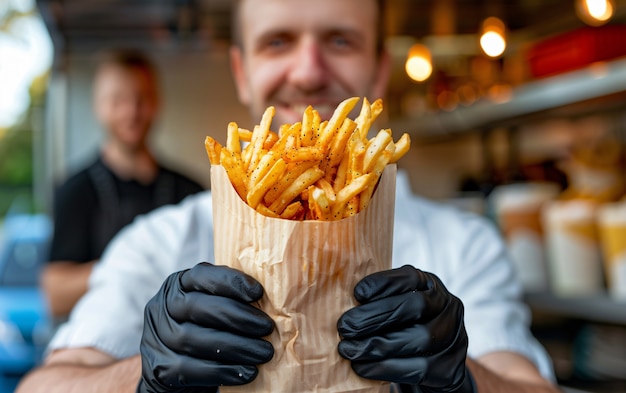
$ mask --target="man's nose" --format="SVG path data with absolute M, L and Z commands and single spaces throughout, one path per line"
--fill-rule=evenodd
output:
M 142 101 L 141 99 L 137 97 L 133 97 L 126 100 L 124 107 L 125 113 L 130 117 L 137 117 L 138 115 L 141 111 L 142 105 Z
M 326 86 L 328 75 L 328 70 L 324 58 L 322 48 L 319 42 L 313 39 L 304 39 L 300 44 L 296 52 L 289 77 L 289 82 L 296 86 L 300 89 L 307 92 L 316 91 Z

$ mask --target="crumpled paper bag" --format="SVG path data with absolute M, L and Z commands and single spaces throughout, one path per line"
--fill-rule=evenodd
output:
M 257 378 L 248 385 L 220 387 L 221 392 L 389 392 L 389 383 L 360 378 L 351 368 L 350 362 L 339 355 L 337 347 L 340 340 L 336 326 L 338 318 L 347 310 L 357 305 L 352 292 L 356 283 L 368 274 L 391 268 L 395 191 L 396 165 L 390 165 L 385 169 L 368 207 L 357 215 L 338 221 L 296 221 L 272 218 L 259 214 L 239 198 L 222 166 L 214 165 L 211 169 L 211 186 L 213 198 L 215 262 L 241 270 L 255 278 L 264 286 L 265 294 L 257 305 L 275 321 L 275 330 L 267 339 L 274 345 L 275 353 L 271 361 L 260 366 Z

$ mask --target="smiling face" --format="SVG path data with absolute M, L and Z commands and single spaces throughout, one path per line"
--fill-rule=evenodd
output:
M 241 0 L 238 17 L 240 43 L 231 49 L 231 63 L 240 101 L 249 107 L 254 118 L 260 119 L 265 109 L 270 105 L 276 108 L 274 126 L 301 121 L 305 106 L 311 105 L 320 112 L 323 119 L 328 119 L 338 104 L 346 98 L 354 96 L 367 96 L 371 101 L 382 96 L 386 88 L 389 69 L 389 59 L 386 53 L 380 54 L 377 50 L 377 30 L 378 6 L 375 0 Z
M 113 141 L 131 150 L 142 148 L 145 144 L 153 122 L 158 112 L 159 102 L 155 78 L 149 71 L 139 67 L 127 67 L 115 64 L 102 66 L 97 73 L 94 90 L 94 107 L 97 118 L 108 132 L 108 137 Z

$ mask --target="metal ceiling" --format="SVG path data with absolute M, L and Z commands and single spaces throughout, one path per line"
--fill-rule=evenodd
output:
M 70 52 L 89 52 L 104 46 L 137 46 L 149 51 L 207 51 L 214 47 L 228 42 L 230 34 L 230 22 L 231 0 L 37 0 L 38 7 L 52 36 L 57 56 Z M 387 0 L 387 29 L 391 35 L 408 35 L 419 37 L 435 34 L 472 34 L 478 31 L 481 21 L 487 16 L 496 15 L 505 21 L 509 30 L 523 39 L 546 35 L 581 25 L 575 14 L 573 0 Z M 626 9 L 625 0 L 616 0 L 622 10 Z
M 208 51 L 214 45 L 228 40 L 230 25 L 230 0 L 44 0 L 37 0 L 37 6 L 51 35 L 56 50 L 57 58 L 68 52 L 89 52 L 107 46 L 127 46 L 138 47 L 148 51 Z

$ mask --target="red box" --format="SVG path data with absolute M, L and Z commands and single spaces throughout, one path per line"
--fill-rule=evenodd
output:
M 608 60 L 622 56 L 626 56 L 626 25 L 606 25 L 599 27 L 584 27 L 546 39 L 533 45 L 529 51 L 528 57 L 530 72 L 535 77 L 544 77 L 578 69 L 595 62 Z

